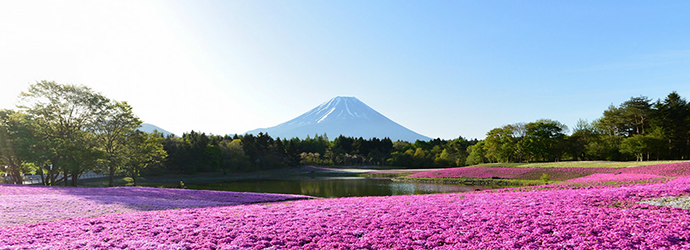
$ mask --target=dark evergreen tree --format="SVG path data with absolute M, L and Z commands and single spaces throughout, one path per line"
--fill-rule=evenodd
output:
M 656 121 L 658 126 L 660 127 L 668 141 L 668 158 L 673 159 L 688 159 L 690 145 L 689 131 L 690 133 L 690 113 L 687 101 L 674 91 L 667 96 L 663 101 L 658 101 L 655 106 L 657 110 Z

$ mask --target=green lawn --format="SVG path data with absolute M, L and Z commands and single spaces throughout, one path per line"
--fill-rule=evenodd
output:
M 473 166 L 514 167 L 530 167 L 553 168 L 623 168 L 640 166 L 661 164 L 679 162 L 688 162 L 686 161 L 641 161 L 643 162 L 635 161 L 626 162 L 608 161 L 566 161 L 562 162 L 555 162 L 533 163 L 499 163 L 479 164 Z

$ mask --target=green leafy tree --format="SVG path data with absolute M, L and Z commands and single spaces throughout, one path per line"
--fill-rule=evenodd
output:
M 203 153 L 203 162 L 201 171 L 206 172 L 211 172 L 220 170 L 222 167 L 222 152 L 221 148 L 217 145 L 213 145 L 209 144 L 206 147 Z
M 647 160 L 649 160 L 649 157 L 652 152 L 658 151 L 663 143 L 662 139 L 653 135 L 643 136 L 645 135 L 635 135 L 625 139 L 621 142 L 620 149 L 621 153 L 635 155 L 637 161 L 643 161 L 646 154 Z
M 111 188 L 114 184 L 114 178 L 115 174 L 121 171 L 131 156 L 127 149 L 131 144 L 127 141 L 132 137 L 131 135 L 142 123 L 134 114 L 131 107 L 125 102 L 120 102 L 107 100 L 105 104 L 100 106 L 101 108 L 96 115 L 93 127 L 93 132 L 95 132 L 98 143 L 105 156 L 101 163 L 109 177 L 109 185 Z
M 645 137 L 641 135 L 637 135 L 624 139 L 621 143 L 620 150 L 622 153 L 635 155 L 637 161 L 643 161 L 643 156 L 647 149 L 647 145 L 645 141 Z
M 21 104 L 17 106 L 24 112 L 37 124 L 36 137 L 50 149 L 47 158 L 50 164 L 43 167 L 51 178 L 48 184 L 52 185 L 56 184 L 56 178 L 59 170 L 63 175 L 60 180 L 68 186 L 67 177 L 71 177 L 71 185 L 76 186 L 79 176 L 85 171 L 94 168 L 98 160 L 103 158 L 103 152 L 99 149 L 95 134 L 89 132 L 93 129 L 99 113 L 108 102 L 108 99 L 85 86 L 63 85 L 47 81 L 41 81 L 30 86 L 29 90 L 20 94 Z
M 602 121 L 603 117 L 593 121 L 591 125 L 594 129 L 594 136 L 590 139 L 585 147 L 585 153 L 594 159 L 605 160 L 620 160 L 622 159 L 619 148 L 620 148 L 620 144 L 623 138 L 616 128 L 607 123 Z
M 40 130 L 37 125 L 27 114 L 10 110 L 0 111 L 0 143 L 2 143 L 0 150 L 0 166 L 4 161 L 13 179 L 13 183 L 19 183 L 21 178 L 21 173 L 27 173 L 34 172 L 40 175 L 43 183 L 47 183 L 48 178 L 43 173 L 41 167 L 49 164 L 47 159 L 51 152 L 46 143 L 38 138 L 36 131 Z
M 511 125 L 507 125 L 500 128 L 495 128 L 488 132 L 485 140 L 484 141 L 484 146 L 486 153 L 486 157 L 492 162 L 510 162 L 514 155 L 516 148 L 516 141 L 513 135 L 513 128 Z
M 586 154 L 586 148 L 589 143 L 596 139 L 598 135 L 593 125 L 591 125 L 588 121 L 580 119 L 578 120 L 576 125 L 573 129 L 573 133 L 567 138 L 568 148 L 568 154 L 575 160 L 590 160 L 595 159 L 590 155 Z
M 454 160 L 453 158 L 449 152 L 448 149 L 443 149 L 441 153 L 435 158 L 434 162 L 437 166 L 446 168 L 452 166 L 453 162 L 454 164 Z
M 651 101 L 649 98 L 642 96 L 638 97 L 633 97 L 629 100 L 623 103 L 620 107 L 624 119 L 624 123 L 627 123 L 626 127 L 629 127 L 631 131 L 628 133 L 631 134 L 644 135 L 646 130 L 650 126 L 649 120 L 653 113 Z
M 16 184 L 23 184 L 22 169 L 21 170 L 22 163 L 22 159 L 19 145 L 18 145 L 16 136 L 18 128 L 21 124 L 17 122 L 15 112 L 11 110 L 0 110 L 0 172 L 4 172 L 8 174 L 11 183 Z
M 480 141 L 475 144 L 475 145 L 468 147 L 467 152 L 468 150 L 469 154 L 466 161 L 466 165 L 474 165 L 478 164 L 483 163 L 485 162 L 485 158 L 486 152 L 484 149 L 485 148 L 484 143 L 484 141 Z
M 164 139 L 159 132 L 151 133 L 144 132 L 137 129 L 137 130 L 128 133 L 127 143 L 128 147 L 126 148 L 128 159 L 126 165 L 129 175 L 133 180 L 134 187 L 137 185 L 137 180 L 140 175 L 140 171 L 143 169 L 153 165 L 161 164 L 168 155 L 163 146 Z
M 417 148 L 415 151 L 414 156 L 415 159 L 422 160 L 426 157 L 426 155 L 425 151 L 421 148 Z
M 668 142 L 668 158 L 673 159 L 688 159 L 690 151 L 690 112 L 687 101 L 676 92 L 672 92 L 662 101 L 658 101 L 655 105 L 657 112 L 655 123 L 664 131 L 664 134 Z
M 194 131 L 190 131 L 192 132 L 183 134 L 183 139 L 185 143 L 183 145 L 183 149 L 185 153 L 186 159 L 184 159 L 185 164 L 182 167 L 183 172 L 187 174 L 194 174 L 200 171 L 205 171 L 206 169 L 205 163 L 206 163 L 205 155 L 204 154 L 208 145 L 209 145 L 210 141 L 209 137 L 204 133 L 199 133 Z
M 168 154 L 168 156 L 163 163 L 164 167 L 167 171 L 176 173 L 185 172 L 190 165 L 191 159 L 190 148 L 191 148 L 188 142 L 182 138 L 171 136 L 169 136 L 164 139 L 164 149 Z
M 564 132 L 568 128 L 559 122 L 550 120 L 539 120 L 537 121 L 526 125 L 527 129 L 525 140 L 526 140 L 526 150 L 530 152 L 530 154 L 544 161 L 554 161 L 560 159 L 563 153 L 565 146 L 565 136 Z
M 288 166 L 295 166 L 299 165 L 301 159 L 300 154 L 299 146 L 300 142 L 299 138 L 293 138 L 289 140 L 288 139 L 284 145 L 287 145 L 285 150 L 288 158 Z M 330 152 L 329 157 L 331 161 L 335 161 L 337 154 L 332 152 L 335 150 L 332 146 L 329 150 Z
M 631 135 L 632 128 L 632 124 L 627 120 L 623 110 L 611 104 L 608 109 L 604 111 L 604 116 L 597 120 L 597 124 L 599 127 L 599 129 L 606 130 L 607 134 L 621 138 L 623 138 Z
M 232 140 L 225 140 L 220 142 L 219 146 L 222 152 L 222 170 L 225 172 L 245 172 L 250 171 L 250 162 L 249 157 L 245 155 L 241 139 L 234 139 Z

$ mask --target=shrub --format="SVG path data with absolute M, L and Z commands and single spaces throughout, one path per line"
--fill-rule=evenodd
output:
M 541 176 L 541 180 L 545 182 L 545 184 L 549 184 L 548 183 L 550 180 L 550 178 L 548 174 L 544 173 Z

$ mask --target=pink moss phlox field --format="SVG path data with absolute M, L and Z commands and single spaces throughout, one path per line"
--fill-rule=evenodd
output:
M 309 196 L 280 194 L 238 192 L 199 190 L 162 188 L 140 187 L 121 187 L 99 188 L 85 188 L 32 186 L 14 185 L 0 185 L 0 194 L 15 195 L 46 194 L 57 194 L 87 196 L 114 196 L 133 197 L 131 196 L 170 199 L 187 199 L 226 202 L 233 202 L 237 204 L 300 198 L 310 198 Z
M 489 178 L 494 177 L 514 179 L 538 179 L 543 174 L 548 174 L 552 180 L 559 180 L 559 181 L 583 177 L 594 174 L 639 174 L 654 175 L 664 177 L 669 177 L 690 176 L 690 162 L 673 163 L 643 166 L 624 168 L 547 168 L 531 167 L 527 168 L 507 167 L 462 167 L 445 169 L 430 171 L 409 175 L 409 177 L 438 178 Z
M 80 217 L 89 217 L 107 214 L 194 207 L 247 204 L 261 202 L 311 198 L 307 196 L 275 194 L 249 193 L 198 190 L 168 189 L 141 187 L 86 188 L 43 187 L 38 186 L 0 185 L 0 227 L 21 224 Z
M 620 173 L 637 174 L 650 174 L 663 176 L 667 177 L 671 177 L 690 176 L 690 162 L 680 162 L 676 163 L 672 163 L 652 165 L 643 166 L 626 168 L 620 169 Z
M 444 178 L 489 178 L 493 177 L 508 178 L 516 178 L 527 173 L 535 170 L 537 168 L 523 168 L 501 167 L 460 167 L 456 168 L 453 168 L 429 171 L 414 174 L 408 176 L 411 177 Z
M 690 212 L 681 209 L 638 204 L 640 200 L 669 196 L 681 196 L 690 194 L 690 178 L 681 177 L 664 183 L 618 187 L 584 187 L 576 190 L 566 189 L 421 195 L 303 200 L 276 203 L 139 212 L 20 225 L 0 228 L 0 249 L 268 249 L 323 249 L 327 248 L 366 249 L 639 249 L 690 249 Z
M 652 179 L 664 179 L 663 176 L 648 174 L 631 174 L 625 173 L 623 174 L 594 174 L 579 178 L 567 180 L 567 182 L 578 182 L 582 183 L 597 182 L 625 182 L 645 180 Z

